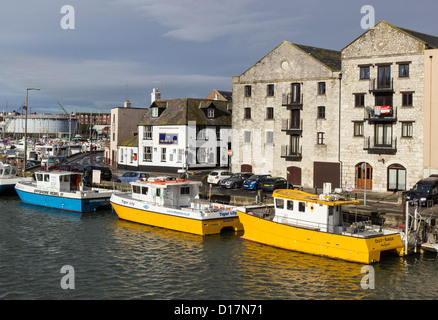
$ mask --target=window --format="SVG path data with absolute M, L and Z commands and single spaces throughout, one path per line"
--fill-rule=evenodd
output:
M 142 187 L 141 192 L 143 195 L 147 195 L 148 193 L 148 187 Z
M 402 137 L 407 137 L 412 138 L 413 136 L 413 122 L 402 122 Z
M 324 145 L 324 139 L 325 141 L 324 135 L 326 135 L 322 132 L 318 132 L 317 135 L 317 144 L 320 145 Z
M 399 77 L 409 77 L 409 64 L 405 63 L 401 64 L 399 64 Z
M 378 66 L 378 79 L 377 88 L 381 89 L 384 88 L 390 88 L 391 86 L 391 69 L 390 65 L 380 65 L 382 66 Z
M 266 110 L 266 119 L 270 119 L 268 120 L 274 119 L 274 108 L 272 107 L 268 107 Z
M 365 79 L 369 79 L 370 77 L 370 67 L 368 66 L 361 66 L 360 69 L 360 78 L 361 80 Z
M 247 97 L 251 97 L 252 92 L 251 91 L 251 87 L 250 85 L 246 85 L 244 88 L 244 96 Z
M 144 126 L 143 129 L 143 139 L 150 140 L 152 139 L 152 126 Z
M 355 107 L 364 107 L 365 105 L 365 94 L 361 93 L 354 94 L 355 96 Z
M 161 162 L 166 162 L 166 148 L 161 148 Z
M 301 84 L 299 83 L 293 83 L 291 89 L 291 102 L 294 103 L 301 103 Z
M 245 108 L 244 111 L 244 119 L 251 119 L 251 108 Z
M 362 121 L 358 122 L 354 122 L 354 136 L 363 136 L 364 134 L 363 129 L 364 131 L 364 122 Z
M 135 193 L 140 194 L 141 192 L 141 187 L 136 185 L 132 185 L 132 189 L 133 193 Z
M 273 144 L 273 131 L 267 131 L 266 134 L 266 144 Z
M 305 212 L 305 208 L 306 206 L 305 202 L 299 202 L 299 212 Z
M 406 190 L 406 169 L 402 166 L 398 164 L 394 164 L 388 167 L 388 177 L 387 175 L 388 180 L 387 185 L 388 183 L 388 188 L 387 186 L 388 191 L 393 191 Z
M 202 140 L 207 140 L 206 133 L 206 126 L 196 125 L 196 137 L 197 141 Z
M 318 94 L 320 95 L 324 95 L 326 92 L 326 83 L 324 82 L 318 82 Z
M 152 111 L 152 117 L 156 118 L 156 116 L 157 118 L 159 114 L 158 109 L 158 107 L 152 107 L 151 110 L 152 108 L 151 113 Z
M 320 119 L 325 119 L 325 107 L 323 106 L 318 106 L 317 109 L 317 118 Z
M 210 118 L 214 118 L 215 114 L 215 111 L 213 107 L 209 107 L 207 110 L 207 117 Z
M 413 106 L 413 92 L 402 92 L 402 106 Z
M 190 187 L 181 187 L 180 192 L 181 195 L 189 195 L 190 193 Z
M 293 210 L 293 201 L 288 200 L 287 203 L 287 209 L 289 210 Z
M 273 97 L 274 95 L 274 86 L 273 84 L 269 84 L 268 86 L 267 84 L 267 96 L 269 97 Z
M 376 124 L 375 127 L 375 145 L 381 147 L 388 147 L 392 146 L 392 124 Z
M 276 198 L 275 201 L 276 204 L 276 208 L 283 209 L 284 209 L 284 199 L 282 199 Z
M 148 146 L 147 146 L 145 147 L 144 148 L 144 153 L 143 155 L 144 161 L 148 162 L 152 162 L 152 147 Z
M 249 131 L 244 131 L 244 143 L 251 143 L 251 132 Z

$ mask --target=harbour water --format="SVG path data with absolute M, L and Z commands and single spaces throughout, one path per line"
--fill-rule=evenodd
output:
M 233 233 L 203 237 L 122 221 L 110 210 L 86 214 L 66 212 L 23 204 L 15 194 L 0 197 L 0 299 L 7 300 L 50 299 L 90 299 L 225 300 L 250 300 L 371 299 L 375 300 L 402 299 L 436 299 L 438 288 L 438 259 L 431 253 L 406 257 L 384 256 L 381 262 L 373 266 L 374 272 L 374 289 L 362 289 L 361 281 L 365 274 L 361 272 L 363 265 L 324 258 L 273 248 L 239 239 L 239 234 Z M 63 266 L 71 266 L 74 271 L 74 289 L 65 289 L 62 285 L 63 277 L 68 274 L 60 272 Z

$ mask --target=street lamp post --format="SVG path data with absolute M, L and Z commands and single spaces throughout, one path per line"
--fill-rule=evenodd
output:
M 24 174 L 26 170 L 27 156 L 27 125 L 28 107 L 28 91 L 32 90 L 36 90 L 38 91 L 41 89 L 39 88 L 27 88 L 26 91 L 25 111 L 25 121 L 24 140 L 24 155 L 23 174 Z

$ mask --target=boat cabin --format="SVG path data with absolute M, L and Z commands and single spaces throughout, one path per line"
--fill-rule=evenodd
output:
M 17 167 L 12 165 L 0 163 L 0 178 L 8 178 L 15 177 L 17 174 Z
M 184 207 L 188 207 L 191 199 L 198 197 L 201 182 L 195 181 L 189 181 L 182 179 L 174 180 L 170 180 L 159 178 L 154 179 L 150 179 L 147 181 L 137 181 L 131 183 L 132 189 L 132 197 L 135 199 L 145 201 L 155 205 L 178 208 Z
M 324 194 L 318 196 L 295 190 L 276 190 L 273 194 L 275 211 L 274 222 L 307 228 L 314 230 L 339 234 L 343 232 L 342 209 L 342 205 L 350 205 L 357 204 L 357 201 L 352 201 L 340 200 L 336 195 Z
M 81 185 L 82 176 L 80 173 L 63 171 L 50 171 L 52 172 L 44 171 L 39 171 L 35 173 L 36 185 L 38 189 L 48 190 L 56 192 L 73 192 L 79 190 L 79 186 Z

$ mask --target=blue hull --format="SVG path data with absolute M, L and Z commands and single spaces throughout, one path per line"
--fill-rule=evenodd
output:
M 21 191 L 16 189 L 18 195 L 23 202 L 27 204 L 35 205 L 70 211 L 79 212 L 88 212 L 95 211 L 101 207 L 110 207 L 109 197 L 98 198 L 76 199 L 45 195 Z

